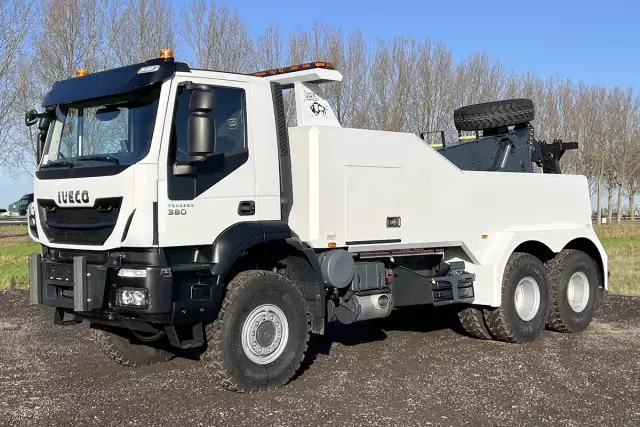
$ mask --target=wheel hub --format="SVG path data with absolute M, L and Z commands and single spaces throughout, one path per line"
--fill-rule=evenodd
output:
M 514 303 L 517 314 L 523 321 L 531 321 L 536 315 L 539 309 L 540 303 L 540 290 L 537 281 L 531 277 L 525 277 L 520 281 L 516 287 L 514 298 Z
M 252 361 L 258 364 L 267 364 L 272 362 L 278 358 L 282 353 L 287 344 L 289 331 L 287 319 L 285 315 L 277 306 L 270 304 L 264 304 L 254 309 L 247 317 L 243 325 L 242 332 L 242 345 L 245 355 Z
M 589 301 L 590 292 L 589 281 L 586 275 L 582 272 L 576 272 L 570 277 L 567 289 L 567 296 L 568 302 L 572 310 L 577 313 L 584 311 Z

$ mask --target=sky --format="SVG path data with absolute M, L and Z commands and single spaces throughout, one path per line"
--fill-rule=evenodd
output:
M 311 1 L 289 0 L 249 0 L 223 1 L 218 0 L 218 4 L 226 3 L 241 16 L 248 25 L 251 35 L 257 37 L 270 25 L 278 25 L 283 35 L 287 34 L 298 26 L 308 28 L 318 19 L 329 25 L 341 27 L 346 32 L 359 27 L 367 40 L 391 39 L 397 35 L 444 42 L 451 48 L 455 59 L 461 59 L 474 52 L 484 52 L 503 63 L 506 71 L 524 72 L 529 71 L 544 77 L 557 76 L 598 85 L 630 87 L 640 90 L 640 26 L 637 21 L 640 14 L 640 0 L 610 0 L 604 1 L 582 0 L 537 0 L 533 1 L 479 0 L 434 1 L 426 0 L 396 0 L 392 2 L 369 0 L 319 0 Z M 5 207 L 33 189 L 32 178 L 27 176 L 11 179 L 0 174 L 0 207 Z M 175 0 L 175 8 L 179 10 L 184 0 Z

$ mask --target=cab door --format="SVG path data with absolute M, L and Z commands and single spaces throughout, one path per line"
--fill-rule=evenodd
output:
M 256 205 L 256 173 L 253 152 L 254 130 L 252 116 L 250 112 L 251 98 L 250 83 L 245 82 L 189 77 L 176 77 L 172 84 L 163 133 L 158 186 L 158 243 L 160 247 L 201 245 L 212 244 L 223 230 L 241 221 L 253 221 L 265 219 Z M 189 160 L 187 134 L 191 89 L 188 83 L 210 86 L 215 95 L 214 109 L 207 114 L 213 119 L 215 128 L 215 153 L 201 161 L 190 163 L 192 171 L 189 175 L 180 174 L 175 165 L 186 164 Z

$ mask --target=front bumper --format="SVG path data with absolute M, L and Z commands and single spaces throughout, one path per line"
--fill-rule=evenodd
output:
M 144 329 L 143 325 L 151 323 L 160 325 L 191 324 L 212 321 L 217 314 L 221 301 L 223 288 L 211 282 L 193 277 L 174 277 L 169 266 L 149 265 L 99 265 L 88 263 L 88 256 L 74 256 L 71 262 L 58 262 L 43 258 L 40 254 L 29 254 L 29 290 L 31 303 L 46 305 L 91 321 L 135 328 Z M 144 307 L 123 306 L 118 303 L 117 297 L 119 288 L 131 288 L 145 290 L 147 295 L 147 303 Z M 122 268 L 136 268 L 146 270 L 146 277 L 135 278 L 129 277 L 119 277 L 117 273 Z

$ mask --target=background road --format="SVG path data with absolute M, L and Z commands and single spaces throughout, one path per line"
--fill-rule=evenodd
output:
M 110 363 L 88 338 L 86 324 L 73 327 L 53 326 L 51 309 L 27 306 L 27 292 L 13 290 L 0 293 L 0 426 L 269 426 L 378 426 L 387 425 L 410 426 L 512 425 L 525 426 L 640 426 L 640 298 L 611 297 L 586 333 L 574 336 L 547 332 L 533 344 L 515 345 L 470 339 L 456 332 L 446 310 L 410 311 L 378 323 L 331 328 L 328 335 L 314 341 L 313 348 L 319 355 L 295 382 L 277 391 L 244 396 L 218 389 L 201 362 L 180 358 L 166 364 L 135 370 Z

